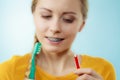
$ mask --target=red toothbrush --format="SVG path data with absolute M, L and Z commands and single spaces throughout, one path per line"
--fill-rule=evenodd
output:
M 74 59 L 77 70 L 78 68 L 79 70 L 80 66 L 78 59 L 78 56 L 76 55 L 74 55 Z

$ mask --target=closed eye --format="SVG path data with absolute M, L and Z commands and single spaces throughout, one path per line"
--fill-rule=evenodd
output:
M 46 15 L 48 16 L 40 16 L 45 19 L 49 19 L 53 16 L 49 15 Z
M 72 19 L 62 19 L 66 22 L 69 23 L 73 23 L 74 20 Z

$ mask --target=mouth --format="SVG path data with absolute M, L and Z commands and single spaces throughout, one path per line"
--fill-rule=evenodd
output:
M 60 38 L 54 37 L 46 37 L 49 41 L 54 42 L 60 42 L 64 40 L 64 38 Z

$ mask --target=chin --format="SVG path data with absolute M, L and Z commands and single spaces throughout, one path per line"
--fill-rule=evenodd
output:
M 57 47 L 59 46 L 47 46 L 43 48 L 48 52 L 53 53 L 58 53 L 62 52 L 66 50 L 63 46 L 59 47 L 61 46 Z
M 46 47 L 46 50 L 50 52 L 57 53 L 62 51 L 60 47 L 57 47 L 54 46 L 50 47 Z

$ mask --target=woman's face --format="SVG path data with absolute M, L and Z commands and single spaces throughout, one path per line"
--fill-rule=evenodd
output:
M 36 6 L 35 12 L 33 13 L 35 25 L 36 27 L 36 35 L 38 39 L 41 43 L 42 45 L 42 49 L 43 49 L 49 52 L 55 52 L 55 53 L 64 51 L 69 50 L 74 39 L 78 31 L 79 32 L 81 30 L 84 25 L 84 22 L 82 18 L 82 15 L 80 7 L 80 0 L 39 0 Z

